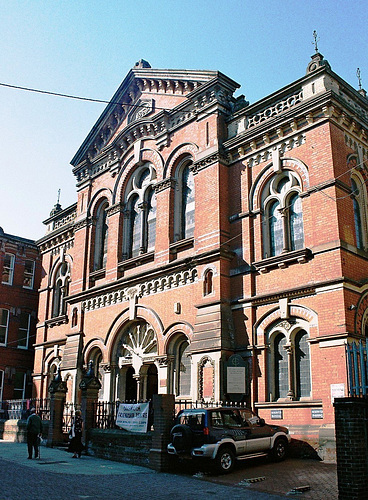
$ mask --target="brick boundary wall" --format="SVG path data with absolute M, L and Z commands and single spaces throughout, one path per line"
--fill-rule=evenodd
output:
M 348 397 L 350 398 L 337 398 L 334 403 L 337 465 L 339 500 L 367 500 L 368 482 L 368 399 Z

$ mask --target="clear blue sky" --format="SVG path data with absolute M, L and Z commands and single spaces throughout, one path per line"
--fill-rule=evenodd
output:
M 142 57 L 155 68 L 220 70 L 241 84 L 240 92 L 252 103 L 303 76 L 314 49 L 312 33 L 317 30 L 319 38 L 319 50 L 330 63 L 334 71 L 357 89 L 356 69 L 360 68 L 364 87 L 368 89 L 367 41 L 368 0 L 185 0 L 2 0 L 0 12 L 0 83 L 4 83 L 100 99 L 110 99 L 130 68 Z M 103 110 L 105 105 L 42 95 L 0 87 L 0 151 L 1 171 L 0 194 L 0 225 L 8 233 L 38 240 L 46 231 L 42 223 L 56 202 L 58 189 L 62 189 L 60 203 L 64 208 L 76 201 L 75 182 L 69 162 Z

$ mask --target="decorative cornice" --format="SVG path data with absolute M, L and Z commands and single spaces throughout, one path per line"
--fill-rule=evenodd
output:
M 135 295 L 139 298 L 146 296 L 152 295 L 172 289 L 188 285 L 198 281 L 198 273 L 196 267 L 178 272 L 174 272 L 154 279 L 139 283 L 138 285 L 134 286 L 135 291 Z M 98 294 L 92 298 L 82 301 L 82 308 L 86 311 L 90 311 L 124 302 L 128 302 L 130 298 L 130 294 L 129 294 L 131 287 L 122 287 L 110 292 Z

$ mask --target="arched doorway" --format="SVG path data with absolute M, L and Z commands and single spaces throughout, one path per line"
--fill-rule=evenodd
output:
M 147 384 L 146 395 L 146 399 L 151 400 L 153 395 L 158 393 L 158 373 L 157 368 L 155 364 L 150 364 L 149 367 L 147 371 Z
M 154 362 L 157 356 L 157 341 L 156 334 L 152 326 L 143 320 L 129 322 L 122 331 L 116 345 L 115 358 L 117 366 L 119 367 L 117 383 L 115 385 L 117 389 L 116 397 L 120 399 L 131 400 L 148 399 L 148 393 L 152 397 L 153 394 L 158 392 L 158 373 Z
M 127 369 L 126 373 L 125 392 L 125 399 L 128 401 L 135 401 L 137 397 L 137 381 L 134 377 L 135 372 L 133 367 L 131 366 Z

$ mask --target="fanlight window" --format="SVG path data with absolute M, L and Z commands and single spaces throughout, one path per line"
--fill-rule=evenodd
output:
M 132 323 L 124 333 L 119 344 L 118 355 L 121 364 L 125 364 L 128 362 L 134 366 L 138 363 L 138 365 L 141 365 L 145 359 L 150 359 L 157 354 L 157 342 L 155 333 L 152 327 L 146 322 Z

